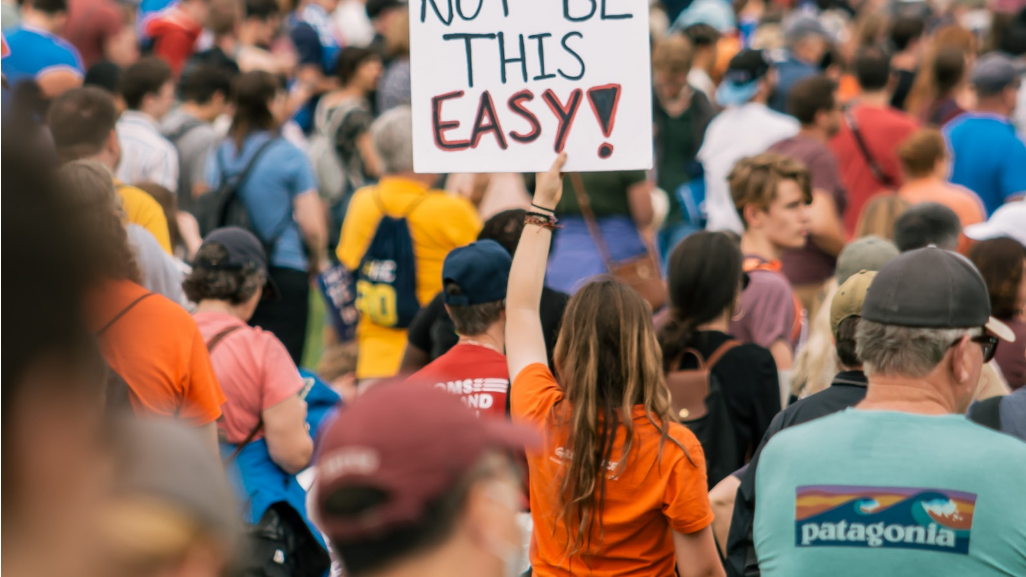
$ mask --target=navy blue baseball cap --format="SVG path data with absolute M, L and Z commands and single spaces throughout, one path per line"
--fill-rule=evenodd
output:
M 444 303 L 454 306 L 468 306 L 505 300 L 512 259 L 508 251 L 494 240 L 482 240 L 452 250 L 445 259 L 442 273 L 443 283 L 453 282 L 461 288 L 462 295 L 452 295 L 445 293 Z
M 263 299 L 278 299 L 280 294 L 268 271 L 267 259 L 263 245 L 254 234 L 240 227 L 223 227 L 210 232 L 204 240 L 202 245 L 217 244 L 223 247 L 227 253 L 225 258 L 214 260 L 203 258 L 197 258 L 193 265 L 197 268 L 216 270 L 242 270 L 248 268 L 254 268 L 264 272 L 267 280 L 263 292 Z

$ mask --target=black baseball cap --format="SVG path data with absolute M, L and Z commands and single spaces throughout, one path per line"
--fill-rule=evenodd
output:
M 770 64 L 762 50 L 748 49 L 743 49 L 730 60 L 722 82 L 715 95 L 717 103 L 723 106 L 739 106 L 749 101 L 757 93 L 759 86 L 759 80 L 765 77 L 770 70 Z
M 1003 323 L 991 317 L 990 299 L 986 282 L 972 263 L 961 255 L 932 246 L 902 253 L 879 271 L 868 290 L 862 310 L 863 319 L 883 324 L 919 328 L 967 328 L 984 327 L 996 336 L 1008 342 L 1015 342 L 1014 333 Z
M 472 243 L 466 246 L 454 249 L 447 255 L 443 264 L 443 282 L 452 282 L 459 286 L 462 294 L 458 295 L 445 294 L 444 301 L 447 305 L 460 306 L 475 305 L 505 300 L 512 259 L 508 251 L 495 241 L 487 239 Z
M 365 9 L 369 19 L 373 20 L 382 14 L 384 11 L 395 8 L 406 7 L 408 4 L 407 0 L 367 0 L 365 4 Z
M 263 299 L 278 299 L 281 295 L 268 270 L 267 259 L 263 246 L 254 234 L 240 227 L 223 227 L 210 232 L 204 240 L 202 245 L 217 244 L 223 247 L 227 252 L 226 258 L 214 260 L 198 257 L 194 263 L 194 267 L 215 270 L 241 270 L 248 267 L 252 267 L 265 273 L 266 279 L 263 294 Z

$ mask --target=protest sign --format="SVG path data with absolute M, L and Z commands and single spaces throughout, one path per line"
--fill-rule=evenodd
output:
M 474 172 L 528 172 L 548 169 L 557 151 L 568 151 L 567 171 L 599 171 L 652 168 L 652 125 L 648 2 L 644 0 L 410 0 L 411 69 L 414 158 L 417 173 Z

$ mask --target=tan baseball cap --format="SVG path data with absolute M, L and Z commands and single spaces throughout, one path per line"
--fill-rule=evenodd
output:
M 861 316 L 864 302 L 869 288 L 877 274 L 876 271 L 861 270 L 848 278 L 838 289 L 831 304 L 830 315 L 831 333 L 837 338 L 839 324 L 845 319 L 856 316 Z

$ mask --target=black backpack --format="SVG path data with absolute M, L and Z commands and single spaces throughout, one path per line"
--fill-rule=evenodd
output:
M 688 347 L 672 366 L 679 367 L 685 355 L 694 356 L 698 361 L 698 369 L 672 371 L 666 376 L 667 385 L 670 390 L 672 409 L 682 423 L 693 432 L 701 444 L 706 458 L 708 483 L 710 488 L 739 468 L 747 456 L 738 452 L 737 439 L 722 385 L 712 369 L 723 356 L 741 343 L 734 340 L 727 340 L 706 359 L 695 349 Z
M 427 196 L 426 194 L 411 203 L 403 214 L 397 217 L 389 216 L 379 197 L 378 193 L 374 197 L 383 215 L 366 252 L 361 260 L 356 276 L 356 308 L 376 325 L 388 328 L 408 328 L 420 308 L 417 292 L 415 255 L 407 218 Z
M 196 215 L 203 237 L 216 229 L 228 226 L 236 226 L 252 232 L 262 242 L 268 259 L 277 241 L 291 220 L 291 212 L 286 215 L 286 221 L 269 239 L 261 236 L 253 225 L 249 210 L 239 193 L 254 168 L 262 156 L 278 140 L 273 137 L 261 145 L 243 169 L 235 175 L 228 175 L 222 156 L 220 146 L 214 154 L 220 181 L 218 188 L 200 196 L 196 202 Z
M 126 380 L 110 366 L 109 362 L 105 360 L 106 368 L 105 401 L 105 411 L 108 416 L 115 416 L 131 414 L 132 410 L 130 399 L 130 387 Z M 153 295 L 155 293 L 147 292 L 131 302 L 96 332 L 96 336 L 100 337 L 141 301 Z

